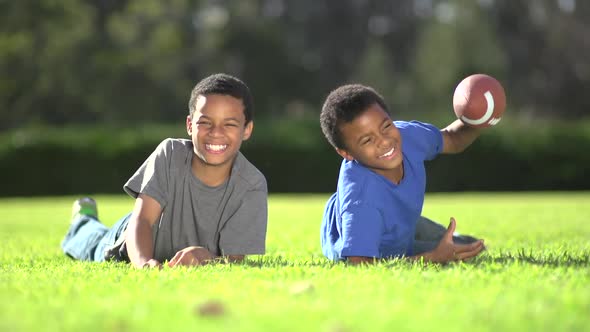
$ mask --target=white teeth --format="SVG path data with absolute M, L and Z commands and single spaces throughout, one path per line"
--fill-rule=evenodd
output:
M 206 144 L 206 148 L 209 150 L 216 151 L 222 151 L 226 149 L 228 145 L 222 145 Z
M 391 150 L 384 154 L 385 155 L 379 156 L 382 158 L 391 156 L 395 150 L 395 148 L 394 146 Z

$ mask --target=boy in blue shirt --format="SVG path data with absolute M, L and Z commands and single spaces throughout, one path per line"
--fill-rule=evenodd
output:
M 425 194 L 426 178 L 424 161 L 433 159 L 440 153 L 460 153 L 480 135 L 480 130 L 466 125 L 458 119 L 442 130 L 429 124 L 413 121 L 392 121 L 382 97 L 370 87 L 355 84 L 342 86 L 330 93 L 323 106 L 320 119 L 322 131 L 329 142 L 344 159 L 341 166 L 336 193 L 331 196 L 326 205 L 321 230 L 321 241 L 323 254 L 331 260 L 346 260 L 353 264 L 397 257 L 407 257 L 441 263 L 472 258 L 480 253 L 484 248 L 483 240 L 465 241 L 470 243 L 458 243 L 460 239 L 453 236 L 456 225 L 453 217 L 447 229 L 420 217 Z M 416 226 L 434 231 L 435 235 L 420 241 Z

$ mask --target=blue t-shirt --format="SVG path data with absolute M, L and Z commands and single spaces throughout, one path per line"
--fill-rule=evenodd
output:
M 321 244 L 324 255 L 331 260 L 340 260 L 350 256 L 358 256 L 382 258 L 388 257 L 411 256 L 417 220 L 421 213 L 425 194 L 426 180 L 424 161 L 434 159 L 442 150 L 443 141 L 441 131 L 432 125 L 415 121 L 394 121 L 395 126 L 399 129 L 402 139 L 402 148 L 404 175 L 398 186 L 383 176 L 372 171 L 356 161 L 343 160 L 340 170 L 336 193 L 331 196 L 325 208 L 321 229 Z

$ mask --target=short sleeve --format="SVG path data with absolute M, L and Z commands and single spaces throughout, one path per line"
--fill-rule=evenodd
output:
M 345 257 L 355 256 L 380 258 L 381 254 L 379 249 L 383 232 L 383 217 L 376 208 L 355 206 L 349 208 L 342 213 L 342 250 L 340 256 Z
M 266 184 L 264 184 L 264 188 L 246 193 L 239 208 L 233 216 L 229 219 L 220 232 L 219 245 L 222 255 L 256 255 L 265 253 L 265 246 L 268 214 L 267 209 L 267 195 Z
M 172 140 L 168 139 L 160 143 L 148 158 L 125 184 L 124 191 L 134 198 L 137 198 L 140 193 L 145 194 L 153 198 L 160 203 L 163 209 L 167 202 L 166 195 L 169 187 L 170 159 Z
M 441 153 L 443 148 L 443 138 L 440 129 L 430 124 L 417 121 L 412 121 L 408 122 L 395 122 L 396 126 L 402 131 L 402 141 L 412 145 L 412 148 L 423 156 L 423 160 L 431 160 Z

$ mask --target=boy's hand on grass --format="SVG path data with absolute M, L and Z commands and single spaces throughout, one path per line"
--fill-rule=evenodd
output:
M 215 259 L 216 257 L 209 252 L 206 248 L 197 246 L 193 246 L 182 249 L 176 253 L 176 254 L 168 264 L 169 267 L 174 267 L 179 265 L 188 266 L 192 266 L 203 265 L 210 261 Z
M 437 246 L 432 253 L 432 260 L 435 262 L 444 263 L 452 261 L 465 260 L 476 256 L 485 248 L 482 239 L 470 244 L 455 244 L 453 240 L 453 236 L 456 226 L 456 222 L 454 218 L 452 218 L 446 232 Z
M 147 261 L 147 262 L 143 264 L 142 268 L 156 268 L 160 269 L 162 268 L 162 264 L 158 261 L 154 259 L 151 259 Z

